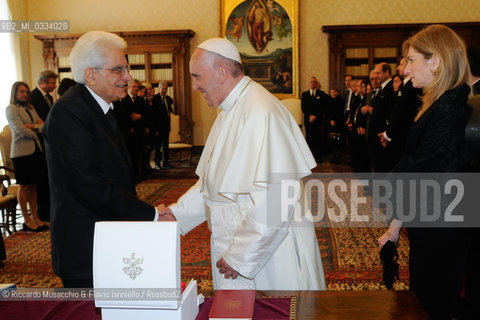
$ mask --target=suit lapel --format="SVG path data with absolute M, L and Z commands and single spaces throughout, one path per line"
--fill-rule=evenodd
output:
M 125 144 L 123 140 L 119 141 L 116 137 L 121 137 L 121 132 L 114 133 L 112 128 L 108 122 L 107 118 L 100 106 L 90 93 L 85 87 L 84 85 L 80 85 L 81 90 L 81 94 L 90 110 L 95 116 L 101 124 L 101 125 L 109 139 L 112 141 L 113 145 L 117 148 L 119 152 L 127 163 L 130 168 L 131 166 L 131 162 L 128 151 Z

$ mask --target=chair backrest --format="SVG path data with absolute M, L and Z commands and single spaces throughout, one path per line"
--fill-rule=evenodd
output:
M 13 170 L 14 168 L 12 159 L 10 158 L 10 154 L 12 139 L 12 134 L 8 124 L 3 129 L 3 130 L 0 134 L 0 148 L 2 159 L 2 165 L 10 169 L 12 171 L 8 171 L 4 170 L 7 175 L 12 179 L 14 179 L 14 174 Z
M 179 133 L 180 129 L 179 120 L 180 119 L 179 115 L 176 115 L 171 113 L 170 115 L 171 117 L 171 130 L 169 136 L 169 142 L 172 143 L 180 142 L 181 140 L 180 134 Z
M 0 175 L 0 181 L 1 195 L 2 197 L 7 195 L 8 191 L 8 187 L 11 185 L 11 181 L 9 176 L 5 174 L 6 175 Z

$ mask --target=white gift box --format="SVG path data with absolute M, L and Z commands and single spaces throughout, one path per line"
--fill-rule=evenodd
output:
M 181 294 L 180 275 L 180 236 L 176 222 L 97 222 L 95 226 L 93 261 L 93 275 L 95 294 L 95 305 L 102 308 L 102 319 L 183 319 L 194 319 L 198 313 L 196 281 L 191 281 L 185 292 Z

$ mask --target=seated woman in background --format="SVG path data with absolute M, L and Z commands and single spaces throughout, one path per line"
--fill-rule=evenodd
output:
M 45 169 L 44 158 L 42 155 L 42 148 L 37 133 L 41 132 L 43 126 L 43 122 L 39 117 L 32 105 L 30 103 L 30 91 L 28 85 L 23 82 L 16 82 L 12 85 L 10 103 L 6 110 L 6 117 L 9 123 L 12 134 L 12 140 L 10 156 L 13 162 L 16 182 L 19 186 L 17 197 L 25 221 L 23 227 L 25 231 L 40 231 L 45 229 L 46 223 L 42 222 L 38 217 L 37 210 L 37 195 L 36 184 L 38 180 L 40 172 Z M 27 212 L 29 206 L 31 215 Z

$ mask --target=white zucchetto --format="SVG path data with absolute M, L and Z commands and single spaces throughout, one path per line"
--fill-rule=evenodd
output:
M 233 43 L 226 39 L 222 38 L 212 38 L 201 43 L 198 47 L 207 51 L 215 53 L 220 55 L 224 57 L 235 61 L 242 64 L 242 62 L 238 50 Z

